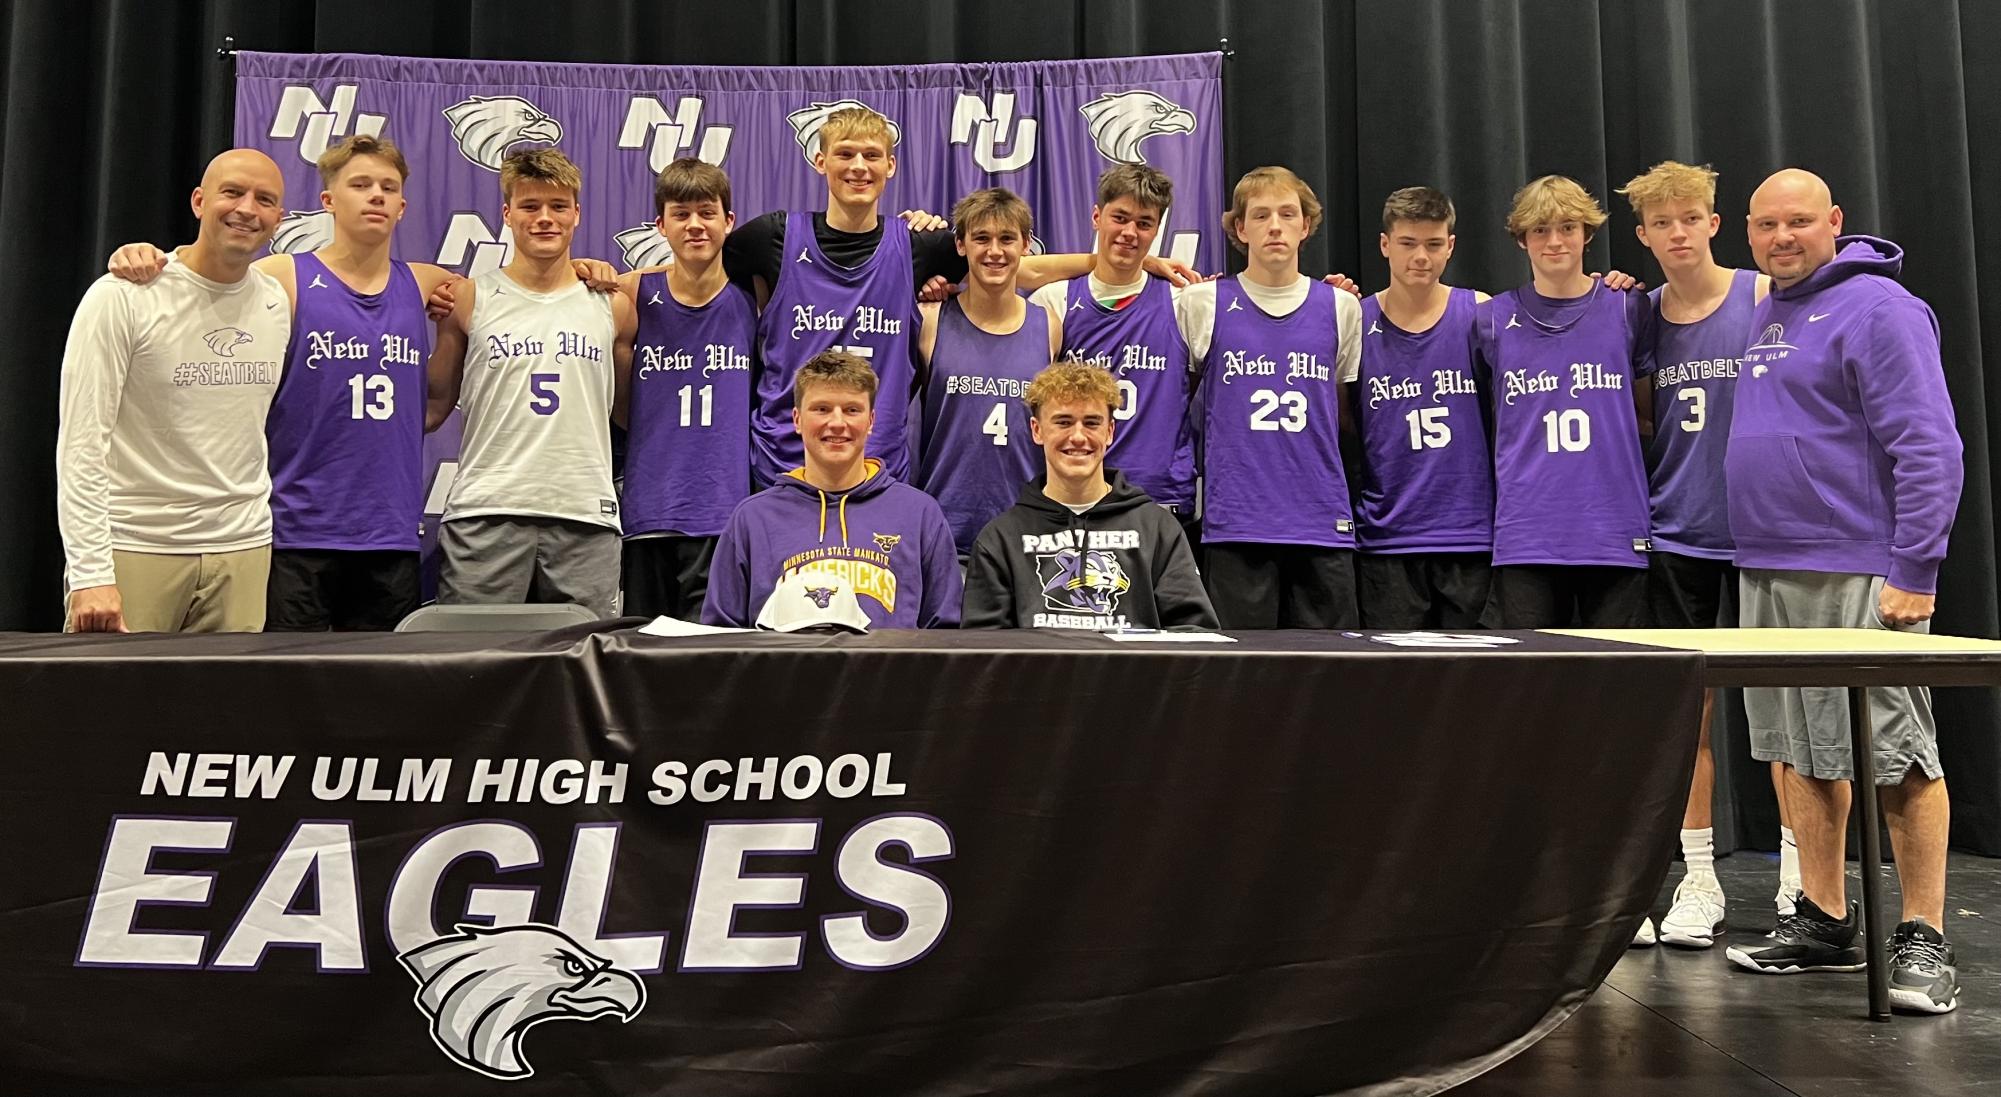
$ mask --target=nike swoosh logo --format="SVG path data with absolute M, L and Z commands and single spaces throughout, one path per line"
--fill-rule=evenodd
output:
M 1807 318 L 1808 322 L 1815 322 L 1826 318 L 1832 314 L 1812 314 Z

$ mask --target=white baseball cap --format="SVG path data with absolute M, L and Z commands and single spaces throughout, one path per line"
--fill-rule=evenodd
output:
M 818 628 L 833 628 L 865 633 L 869 630 L 870 620 L 859 604 L 851 583 L 847 578 L 831 571 L 818 570 L 808 567 L 785 573 L 761 609 L 755 623 L 757 627 L 782 632 L 795 632 Z

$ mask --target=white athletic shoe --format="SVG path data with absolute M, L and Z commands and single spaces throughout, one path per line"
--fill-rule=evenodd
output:
M 1659 923 L 1659 938 L 1663 944 L 1688 949 L 1709 949 L 1714 943 L 1714 937 L 1725 929 L 1725 895 L 1714 879 L 1696 882 L 1685 878 L 1676 890 L 1670 911 Z
M 1629 948 L 1651 948 L 1656 944 L 1657 938 L 1655 926 L 1652 918 L 1648 917 L 1643 919 L 1630 944 Z

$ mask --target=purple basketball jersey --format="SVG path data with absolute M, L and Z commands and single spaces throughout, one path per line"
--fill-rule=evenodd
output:
M 1479 306 L 1477 324 L 1494 422 L 1495 503 L 1493 561 L 1496 565 L 1527 564 L 1646 566 L 1647 492 L 1632 389 L 1638 318 L 1648 305 L 1643 296 L 1613 292 L 1596 283 L 1589 294 L 1573 301 L 1550 300 L 1525 287 L 1505 293 Z
M 1356 475 L 1356 544 L 1361 551 L 1383 553 L 1434 552 L 1487 552 L 1492 548 L 1493 478 L 1482 400 L 1476 383 L 1472 334 L 1477 296 L 1470 289 L 1454 288 L 1438 321 L 1423 333 L 1406 332 L 1385 316 L 1376 295 L 1363 298 L 1363 336 L 1356 400 L 1364 463 Z
M 1672 323 L 1657 313 L 1652 374 L 1654 435 L 1647 453 L 1651 490 L 1652 536 L 1657 548 L 1689 556 L 1729 561 L 1735 550 L 1729 527 L 1724 460 L 1730 430 L 1739 364 L 1752 335 L 1757 271 L 1736 270 L 1726 298 L 1708 317 L 1691 324 Z M 1651 294 L 1657 310 L 1661 289 Z
M 1172 288 L 1164 279 L 1149 277 L 1137 298 L 1118 311 L 1106 308 L 1091 297 L 1088 277 L 1071 279 L 1063 319 L 1063 352 L 1069 357 L 1108 369 L 1118 381 L 1123 406 L 1115 415 L 1114 433 L 1106 463 L 1158 502 L 1186 512 L 1193 506 L 1195 473 L 1192 424 L 1189 413 L 1192 376 L 1188 368 L 1189 350 L 1176 323 Z
M 1349 497 L 1339 447 L 1338 335 L 1332 286 L 1314 281 L 1304 302 L 1287 317 L 1269 317 L 1233 278 L 1216 282 L 1216 320 L 1201 384 L 1204 392 L 1204 541 L 1253 542 L 1352 548 L 1355 544 Z
M 418 550 L 424 498 L 422 449 L 427 360 L 432 330 L 416 280 L 405 262 L 393 262 L 386 288 L 375 294 L 356 293 L 311 253 L 296 253 L 296 311 L 283 378 L 267 417 L 274 549 Z
M 700 308 L 683 305 L 670 293 L 666 272 L 642 274 L 638 294 L 638 325 L 633 362 L 622 509 L 625 534 L 672 532 L 696 537 L 719 536 L 735 506 L 750 494 L 750 429 L 751 365 L 756 333 L 755 302 L 739 287 L 730 285 Z
M 977 328 L 952 299 L 941 307 L 929 374 L 923 392 L 923 444 L 918 487 L 937 500 L 951 528 L 958 553 L 967 554 L 985 524 L 1014 504 L 1024 484 L 1044 471 L 1043 453 L 1031 437 L 1028 411 L 1023 398 L 1028 383 L 1049 363 L 1048 313 L 1038 306 L 1028 306 L 1022 326 L 1012 335 L 995 335 Z
M 826 258 L 815 239 L 813 214 L 798 212 L 787 214 L 782 270 L 761 318 L 759 334 L 760 365 L 753 416 L 753 468 L 761 484 L 803 465 L 803 447 L 792 421 L 794 379 L 800 366 L 822 351 L 838 347 L 868 358 L 878 377 L 873 431 L 863 447 L 895 478 L 907 482 L 912 448 L 906 425 L 915 376 L 913 354 L 917 315 L 909 229 L 900 218 L 884 218 L 882 240 L 869 260 L 857 268 L 840 267 Z

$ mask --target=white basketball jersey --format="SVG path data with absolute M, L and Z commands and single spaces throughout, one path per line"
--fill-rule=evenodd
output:
M 554 517 L 619 529 L 618 504 L 612 481 L 609 416 L 614 393 L 613 346 L 616 332 L 610 295 L 590 291 L 581 281 L 551 294 L 526 290 L 500 269 L 475 278 L 476 296 L 468 337 L 460 399 L 465 418 L 459 470 L 446 502 L 444 520 L 493 515 Z

